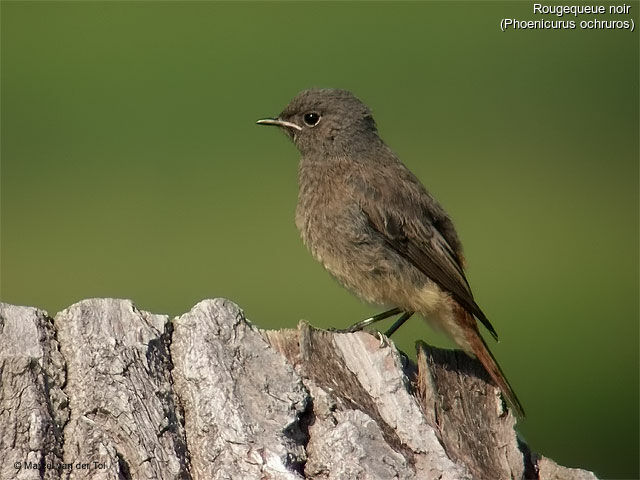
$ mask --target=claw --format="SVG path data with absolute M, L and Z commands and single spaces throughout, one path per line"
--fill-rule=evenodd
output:
M 380 331 L 376 331 L 375 334 L 378 338 L 380 342 L 379 348 L 381 349 L 389 346 L 388 337 Z

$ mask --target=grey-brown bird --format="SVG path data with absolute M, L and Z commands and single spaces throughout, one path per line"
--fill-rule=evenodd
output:
M 520 416 L 524 415 L 522 406 L 478 330 L 476 318 L 497 338 L 496 332 L 474 299 L 465 275 L 462 246 L 450 217 L 419 181 L 380 138 L 370 109 L 350 92 L 336 89 L 310 89 L 299 93 L 278 117 L 259 120 L 258 124 L 278 126 L 288 135 L 301 153 L 298 175 L 299 189 L 296 223 L 304 242 L 314 256 L 339 282 L 366 301 L 395 308 L 358 324 L 356 328 L 403 311 L 402 323 L 415 311 L 450 336 L 459 347 L 478 358 L 511 405 Z

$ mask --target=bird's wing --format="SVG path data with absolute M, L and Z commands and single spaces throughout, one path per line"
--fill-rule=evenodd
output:
M 497 333 L 474 299 L 465 275 L 463 269 L 459 243 L 451 222 L 439 205 L 429 197 L 430 202 L 415 201 L 427 197 L 407 195 L 388 187 L 382 190 L 388 194 L 381 194 L 374 203 L 361 196 L 359 204 L 371 227 L 381 235 L 389 246 L 410 262 L 456 300 L 466 311 L 478 318 L 497 341 Z M 452 238 L 457 243 L 453 247 L 446 238 Z M 390 209 L 389 204 L 400 208 Z

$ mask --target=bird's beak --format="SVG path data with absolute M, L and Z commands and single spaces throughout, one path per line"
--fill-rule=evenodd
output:
M 265 119 L 260 119 L 255 123 L 262 125 L 273 125 L 281 127 L 290 128 L 300 131 L 303 129 L 295 123 L 275 118 L 267 118 Z

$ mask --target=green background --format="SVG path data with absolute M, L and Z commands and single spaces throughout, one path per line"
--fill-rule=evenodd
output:
M 6 302 L 39 306 L 53 313 L 85 297 L 131 297 L 142 310 L 180 315 L 202 298 L 224 296 L 236 301 L 259 327 L 294 327 L 301 317 L 318 326 L 345 326 L 381 309 L 365 305 L 339 286 L 306 252 L 293 223 L 298 152 L 277 130 L 253 125 L 256 119 L 277 114 L 299 90 L 315 85 L 351 89 L 373 109 L 382 136 L 445 206 L 454 219 L 466 249 L 470 279 L 477 299 L 501 335 L 501 344 L 491 344 L 529 414 L 519 428 L 531 447 L 565 465 L 591 469 L 604 478 L 638 478 L 638 33 L 626 31 L 499 31 L 500 18 L 534 19 L 531 2 L 379 3 L 46 3 L 2 1 L 2 89 L 1 298 Z M 404 351 L 413 352 L 415 339 L 449 345 L 416 318 L 393 338 Z M 621 19 L 638 18 L 638 1 Z

